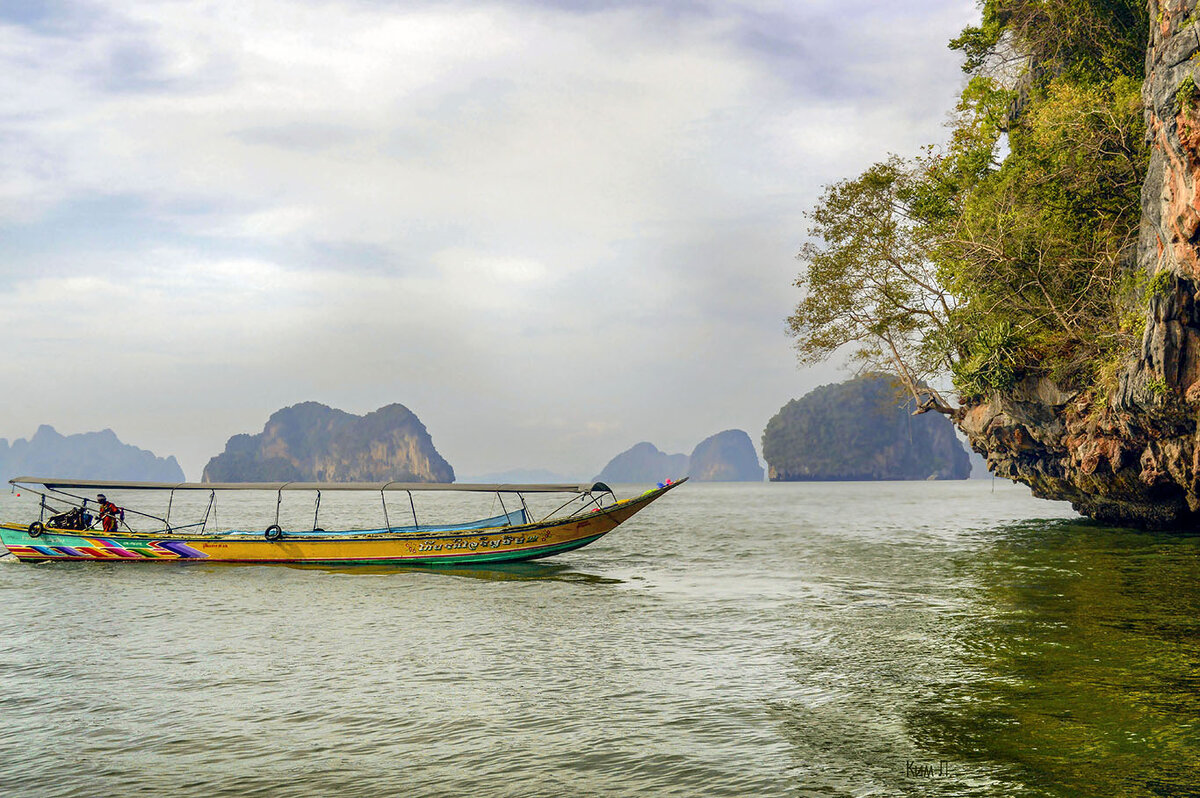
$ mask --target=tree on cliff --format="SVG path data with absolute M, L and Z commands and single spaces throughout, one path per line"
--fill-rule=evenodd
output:
M 952 296 L 941 286 L 929 252 L 934 244 L 913 205 L 917 197 L 913 186 L 919 178 L 910 165 L 895 157 L 871 167 L 855 180 L 844 180 L 827 187 L 819 205 L 808 215 L 814 224 L 809 234 L 822 243 L 806 243 L 799 256 L 808 267 L 794 284 L 807 292 L 788 321 L 803 363 L 821 362 L 846 344 L 855 344 L 855 357 L 870 368 L 884 367 L 896 375 L 921 406 L 950 412 L 949 404 L 921 381 L 951 365 L 944 351 L 933 343 L 950 339 Z
M 806 292 L 789 322 L 802 362 L 818 361 L 846 344 L 869 366 L 894 372 L 925 409 L 953 410 L 938 394 L 920 391 L 921 380 L 949 373 L 961 395 L 972 396 L 1010 387 L 1021 373 L 1047 373 L 1074 387 L 1100 387 L 1116 361 L 1137 340 L 1139 322 L 1127 312 L 1140 286 L 1130 275 L 1129 263 L 1140 217 L 1139 194 L 1148 159 L 1140 101 L 1141 62 L 1148 28 L 1146 9 L 1132 0 L 985 0 L 981 26 L 969 28 L 950 45 L 966 54 L 965 69 L 974 75 L 961 96 L 948 146 L 907 161 L 893 156 L 858 177 L 830 185 L 810 215 L 812 240 L 798 255 L 805 267 L 795 284 Z

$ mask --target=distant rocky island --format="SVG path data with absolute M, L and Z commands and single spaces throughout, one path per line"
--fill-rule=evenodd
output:
M 649 442 L 641 442 L 613 458 L 595 479 L 602 481 L 620 483 L 656 482 L 668 478 L 687 476 L 697 481 L 762 481 L 764 473 L 749 435 L 741 430 L 731 429 L 713 435 L 698 444 L 690 456 L 682 454 L 666 454 Z
M 41 425 L 30 440 L 18 439 L 10 443 L 0 437 L 0 476 L 4 481 L 19 476 L 54 477 L 63 478 L 140 481 L 184 482 L 184 474 L 174 456 L 158 457 L 152 452 L 121 442 L 111 429 L 63 436 L 50 425 Z
M 612 459 L 597 476 L 595 480 L 612 483 L 632 483 L 655 482 L 671 477 L 676 478 L 686 475 L 688 467 L 688 456 L 683 454 L 666 454 L 649 442 L 640 442 Z
M 698 481 L 727 482 L 744 481 L 763 482 L 764 471 L 749 435 L 741 429 L 729 429 L 707 438 L 695 447 L 688 461 L 688 473 L 691 479 Z
M 279 410 L 270 416 L 262 432 L 256 435 L 240 434 L 230 438 L 223 453 L 211 459 L 204 470 L 202 480 L 206 482 L 286 481 L 350 482 L 359 481 L 454 482 L 454 469 L 435 449 L 431 436 L 415 414 L 401 404 L 391 404 L 360 417 L 316 402 L 306 402 Z
M 967 479 L 971 472 L 970 460 L 950 421 L 938 412 L 913 415 L 911 401 L 905 401 L 897 380 L 878 374 L 866 374 L 850 381 L 821 387 L 799 399 L 790 401 L 768 422 L 761 441 L 771 481 L 786 481 Z

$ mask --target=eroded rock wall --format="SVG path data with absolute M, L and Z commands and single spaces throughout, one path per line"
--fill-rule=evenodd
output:
M 1039 497 L 1069 500 L 1080 512 L 1106 522 L 1147 527 L 1192 527 L 1200 522 L 1200 440 L 1200 304 L 1196 299 L 1200 276 L 1200 89 L 1200 22 L 1197 18 L 1197 0 L 1150 0 L 1151 27 L 1143 95 L 1152 155 L 1142 195 L 1142 221 L 1135 263 L 1147 279 L 1146 324 L 1141 349 L 1128 360 L 1113 395 L 1063 392 L 1047 378 L 1028 379 L 1012 391 L 966 406 L 958 423 L 975 449 L 986 456 L 992 473 L 1028 484 Z

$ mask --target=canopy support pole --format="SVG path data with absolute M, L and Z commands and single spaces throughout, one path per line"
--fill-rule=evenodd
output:
M 387 510 L 386 499 L 384 491 L 385 486 L 380 491 L 381 502 L 385 520 L 385 527 L 386 531 L 391 532 L 391 528 Z
M 206 509 L 205 515 L 201 525 L 201 534 L 204 533 L 209 516 L 215 502 L 215 490 L 210 490 L 210 500 Z
M 314 512 L 313 531 L 317 531 L 318 527 L 318 518 L 321 499 L 321 492 L 318 488 L 316 492 L 316 500 Z
M 279 524 L 280 510 L 282 499 L 282 491 L 289 483 L 283 483 L 279 488 L 277 492 L 277 503 L 274 523 L 277 527 Z
M 584 497 L 573 497 L 543 517 L 543 521 L 551 518 L 554 514 L 559 512 L 578 499 L 582 499 Z
M 415 503 L 412 495 L 412 491 L 406 491 L 409 497 L 410 501 L 410 506 L 412 510 L 414 525 L 414 529 L 419 529 L 419 525 L 415 508 Z
M 585 504 L 571 513 L 569 517 L 573 517 L 581 513 L 593 504 L 597 505 L 597 509 L 602 509 L 600 502 L 604 494 L 598 497 L 589 492 L 579 499 L 582 501 L 587 500 Z
M 503 501 L 502 494 L 498 491 L 496 495 L 501 507 L 503 512 L 505 516 L 505 524 L 507 527 L 511 523 L 508 517 L 508 512 L 505 505 Z

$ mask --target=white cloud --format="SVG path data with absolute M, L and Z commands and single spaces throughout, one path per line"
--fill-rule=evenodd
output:
M 914 5 L 746 2 L 680 12 L 650 3 L 577 12 L 529 3 L 378 4 L 281 0 L 196 3 L 144 1 L 105 4 L 90 21 L 33 28 L 0 22 L 0 253 L 0 333 L 19 344 L 9 370 L 18 382 L 39 383 L 49 356 L 64 368 L 86 370 L 102 360 L 124 375 L 97 399 L 38 390 L 3 407 L 15 437 L 44 421 L 77 428 L 110 426 L 135 443 L 181 454 L 191 476 L 232 432 L 253 430 L 278 406 L 315 397 L 360 412 L 395 400 L 411 404 L 458 467 L 467 472 L 536 465 L 597 470 L 630 436 L 681 449 L 722 428 L 741 425 L 756 439 L 768 414 L 815 379 L 796 373 L 783 330 L 805 209 L 824 183 L 941 136 L 941 119 L 961 79 L 943 43 L 977 12 L 969 0 Z

